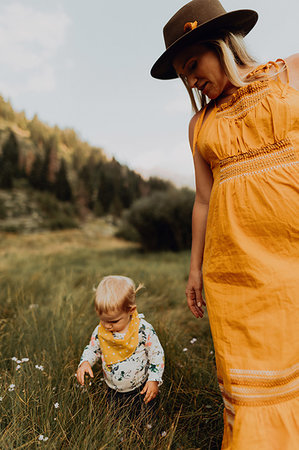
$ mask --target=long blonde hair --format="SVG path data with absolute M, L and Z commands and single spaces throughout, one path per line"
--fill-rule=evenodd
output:
M 256 62 L 253 57 L 249 55 L 245 46 L 243 38 L 241 35 L 234 35 L 233 33 L 229 33 L 225 38 L 221 39 L 205 41 L 201 41 L 200 44 L 203 44 L 210 48 L 215 50 L 225 73 L 229 81 L 236 87 L 241 87 L 251 83 L 254 79 L 263 77 L 265 78 L 268 76 L 264 74 L 249 76 L 245 78 L 241 78 L 238 68 L 248 68 L 249 70 L 255 66 Z M 196 88 L 190 88 L 186 78 L 182 77 L 181 78 L 188 92 L 194 112 L 197 112 L 206 105 L 208 101 L 206 96 Z

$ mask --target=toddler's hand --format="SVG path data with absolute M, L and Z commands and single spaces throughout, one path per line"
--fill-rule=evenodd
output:
M 143 389 L 140 394 L 145 394 L 144 401 L 146 403 L 147 403 L 154 399 L 157 395 L 159 391 L 158 386 L 158 382 L 156 381 L 148 381 L 145 385 Z
M 88 373 L 92 379 L 93 378 L 94 378 L 93 372 L 91 366 L 89 362 L 85 361 L 80 365 L 80 366 L 77 371 L 76 376 L 77 374 L 77 379 L 81 385 L 84 385 L 84 377 L 85 373 Z

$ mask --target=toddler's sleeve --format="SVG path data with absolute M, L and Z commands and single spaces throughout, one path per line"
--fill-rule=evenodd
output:
M 157 335 L 153 327 L 150 324 L 147 330 L 146 344 L 145 344 L 149 362 L 148 373 L 148 381 L 156 381 L 159 383 L 159 387 L 162 383 L 162 377 L 164 370 L 164 351 Z
M 98 325 L 93 332 L 89 343 L 84 349 L 84 350 L 80 359 L 79 367 L 84 361 L 88 361 L 90 364 L 92 366 L 101 359 L 101 353 L 99 341 L 98 336 Z

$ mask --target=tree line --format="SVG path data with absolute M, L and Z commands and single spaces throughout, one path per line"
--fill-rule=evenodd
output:
M 170 182 L 154 176 L 146 180 L 139 174 L 118 162 L 115 158 L 109 159 L 102 150 L 80 140 L 76 132 L 70 128 L 62 130 L 57 127 L 50 127 L 34 116 L 32 120 L 27 119 L 25 113 L 15 113 L 11 105 L 0 97 L 0 118 L 2 125 L 0 132 L 0 189 L 12 189 L 19 179 L 25 179 L 29 186 L 38 191 L 45 193 L 43 207 L 50 210 L 53 217 L 56 209 L 58 218 L 59 210 L 49 195 L 55 196 L 57 200 L 72 205 L 72 209 L 78 217 L 83 218 L 90 212 L 97 216 L 110 214 L 121 219 L 122 226 L 119 231 L 119 236 L 140 242 L 144 250 L 171 250 L 175 251 L 191 247 L 191 221 L 194 192 L 189 189 L 178 189 Z M 64 217 L 59 222 L 59 227 L 70 225 L 71 221 L 66 221 Z

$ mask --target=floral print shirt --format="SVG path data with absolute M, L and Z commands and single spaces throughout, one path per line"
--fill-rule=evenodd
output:
M 109 387 L 120 392 L 128 392 L 140 387 L 145 381 L 157 381 L 161 386 L 164 367 L 164 352 L 157 335 L 151 324 L 144 320 L 143 314 L 139 314 L 140 320 L 138 338 L 138 344 L 133 354 L 123 361 L 107 366 L 102 355 L 98 335 L 98 325 L 93 332 L 90 342 L 85 348 L 81 357 L 79 366 L 84 361 L 88 361 L 92 366 L 101 359 L 104 377 L 105 381 Z M 124 335 L 120 333 L 113 333 L 115 339 L 123 339 Z

